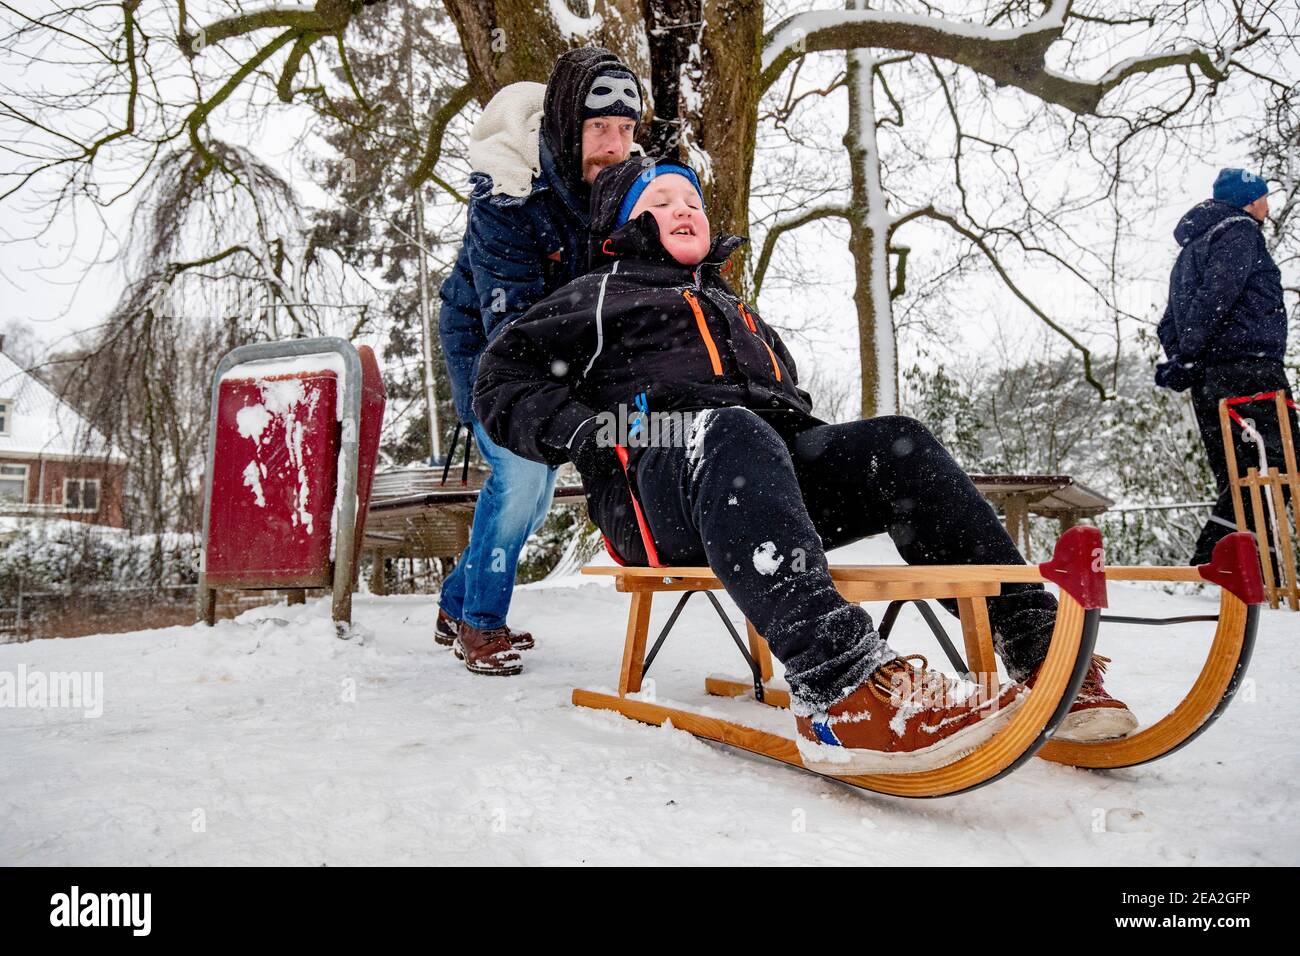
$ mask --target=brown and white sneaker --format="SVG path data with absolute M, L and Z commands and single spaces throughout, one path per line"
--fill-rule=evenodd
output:
M 435 627 L 434 639 L 437 644 L 444 646 L 449 646 L 453 645 L 457 636 L 461 623 L 439 607 Z
M 995 690 L 975 689 L 964 695 L 973 685 L 962 685 L 928 669 L 924 656 L 911 655 L 882 664 L 866 681 L 824 713 L 798 717 L 796 742 L 805 768 L 824 774 L 838 775 L 910 773 L 941 768 L 980 747 L 1005 726 L 1024 699 L 1025 686 L 1007 682 Z M 919 659 L 919 667 L 908 663 Z
M 522 672 L 523 666 L 519 653 L 510 643 L 507 628 L 503 627 L 483 631 L 461 621 L 452 649 L 457 659 L 464 661 L 466 667 L 471 673 L 497 676 L 512 676 Z
M 1054 735 L 1054 739 L 1082 742 L 1124 738 L 1138 728 L 1138 720 L 1123 702 L 1111 696 L 1103 687 L 1103 674 L 1111 659 L 1094 654 L 1078 694 Z M 1031 688 L 1038 675 L 1037 669 L 1025 683 Z
M 453 645 L 462 623 L 448 614 L 439 607 L 435 628 L 434 641 L 440 645 L 445 646 Z M 512 647 L 516 650 L 528 650 L 535 648 L 535 641 L 530 632 L 518 632 L 507 627 L 508 637 Z

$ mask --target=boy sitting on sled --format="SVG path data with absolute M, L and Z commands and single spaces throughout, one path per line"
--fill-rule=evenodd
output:
M 555 465 L 571 459 L 582 476 L 590 514 L 619 558 L 628 564 L 708 564 L 785 668 L 803 761 L 810 769 L 833 774 L 912 772 L 943 766 L 984 743 L 1005 725 L 1045 657 L 1055 621 L 1056 599 L 1039 585 L 1009 584 L 987 602 L 996 648 L 1014 682 L 961 700 L 919 655 L 899 657 L 878 634 L 864 609 L 841 598 L 831 580 L 824 551 L 886 532 L 909 564 L 1024 564 L 1007 532 L 957 463 L 920 422 L 896 415 L 829 425 L 812 416 L 810 395 L 798 387 L 796 366 L 777 333 L 731 291 L 721 274 L 743 238 L 711 234 L 696 173 L 672 160 L 633 159 L 600 172 L 592 192 L 592 272 L 568 284 L 504 328 L 485 352 L 475 390 L 474 409 L 493 440 L 528 458 Z M 1097 660 L 1056 737 L 1079 740 L 1123 736 L 1137 726 L 1132 713 L 1103 687 Z M 674 442 L 675 429 L 656 427 L 656 416 L 687 422 Z M 617 434 L 616 423 L 630 419 L 632 435 Z

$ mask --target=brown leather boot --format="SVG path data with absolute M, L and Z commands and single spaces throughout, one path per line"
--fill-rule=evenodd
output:
M 447 614 L 443 609 L 439 607 L 435 628 L 434 640 L 438 645 L 449 646 L 453 645 L 457 634 L 462 622 Z M 529 650 L 535 648 L 535 640 L 529 631 L 518 632 L 507 627 L 508 637 L 512 647 L 517 650 Z
M 508 629 L 504 627 L 484 631 L 474 627 L 465 622 L 461 622 L 453 646 L 453 652 L 458 660 L 464 661 L 466 667 L 471 673 L 498 676 L 509 676 L 521 673 L 523 668 L 519 654 L 510 643 Z
M 443 609 L 439 607 L 436 621 L 434 639 L 437 644 L 444 646 L 450 646 L 454 644 L 461 622 L 446 613 Z
M 522 631 L 515 631 L 507 626 L 508 638 L 513 648 L 517 650 L 529 650 L 535 648 L 535 641 L 530 632 Z
M 1099 655 L 1094 655 L 1081 687 L 1066 716 L 1054 734 L 1054 739 L 1081 742 L 1124 738 L 1134 732 L 1138 726 L 1138 720 L 1125 703 L 1111 696 L 1103 684 L 1103 676 L 1110 659 Z M 1036 682 L 1041 665 L 1025 683 L 1031 688 Z

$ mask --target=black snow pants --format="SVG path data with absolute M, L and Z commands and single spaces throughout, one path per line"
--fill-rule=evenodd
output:
M 1207 367 L 1202 380 L 1192 386 L 1192 399 L 1200 433 L 1216 484 L 1217 500 L 1196 544 L 1190 564 L 1202 564 L 1210 561 L 1214 547 L 1223 537 L 1237 529 L 1218 408 L 1219 401 L 1224 398 L 1244 396 L 1284 389 L 1294 399 L 1282 362 L 1262 359 L 1247 359 L 1238 362 Z M 1258 403 L 1245 403 L 1233 407 L 1242 417 L 1253 421 L 1264 442 L 1270 468 L 1285 469 L 1280 429 L 1274 403 L 1272 399 Z M 1244 440 L 1240 429 L 1233 425 L 1238 474 L 1244 476 L 1249 467 L 1259 467 L 1259 450 L 1255 444 Z M 1289 416 L 1294 441 L 1300 441 L 1300 428 L 1295 411 L 1291 410 Z M 1248 496 L 1244 499 L 1247 524 L 1254 531 L 1253 513 Z
M 632 461 L 631 477 L 662 564 L 708 564 L 784 666 L 797 706 L 822 710 L 896 655 L 879 636 L 865 610 L 839 596 L 829 575 L 825 551 L 879 533 L 888 533 L 904 559 L 913 564 L 1025 563 L 989 504 L 935 437 L 915 419 L 893 416 L 780 431 L 749 408 L 725 407 L 698 413 L 684 446 L 641 448 Z M 603 509 L 612 520 L 601 522 L 602 504 L 594 502 L 593 515 L 622 555 L 642 554 L 634 520 L 607 500 Z M 988 600 L 992 625 L 1022 606 L 1056 607 L 1040 585 L 1004 585 L 1001 597 Z M 1026 640 L 1001 647 L 1017 669 L 1032 670 L 1046 654 L 1046 642 Z

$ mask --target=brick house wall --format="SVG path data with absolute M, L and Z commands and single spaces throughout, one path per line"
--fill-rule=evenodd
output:
M 25 503 L 61 509 L 65 504 L 65 479 L 99 480 L 99 503 L 96 511 L 57 511 L 57 517 L 115 527 L 123 527 L 123 484 L 125 465 L 92 460 L 45 459 L 44 461 L 9 455 L 0 455 L 0 465 L 27 465 L 27 474 Z M 4 511 L 4 503 L 0 501 L 0 514 Z

